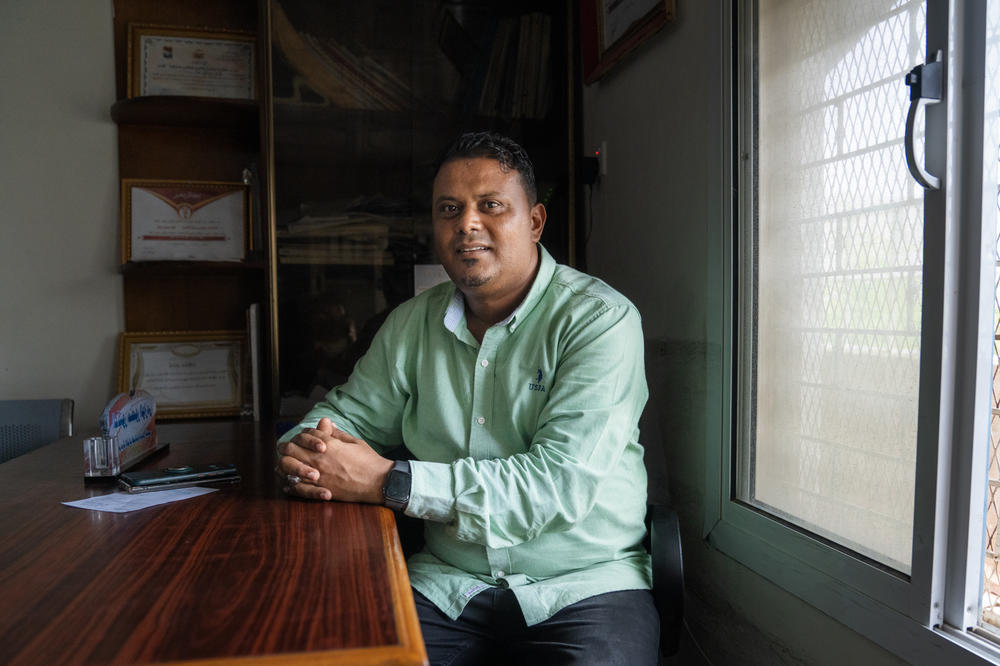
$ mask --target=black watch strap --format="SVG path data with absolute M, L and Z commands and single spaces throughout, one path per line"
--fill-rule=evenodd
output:
M 384 505 L 396 511 L 403 511 L 409 502 L 412 480 L 409 460 L 402 461 L 396 461 L 386 478 L 385 484 L 382 489 L 383 501 Z

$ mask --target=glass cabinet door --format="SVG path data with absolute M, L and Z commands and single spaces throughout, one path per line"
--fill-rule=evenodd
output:
M 270 72 L 269 113 L 272 141 L 274 275 L 272 350 L 277 359 L 277 411 L 280 417 L 297 418 L 327 391 L 345 380 L 390 310 L 415 294 L 415 271 L 446 279 L 432 255 L 429 207 L 433 174 L 441 150 L 463 131 L 489 129 L 505 132 L 526 146 L 536 163 L 539 193 L 551 211 L 546 249 L 566 262 L 573 190 L 568 158 L 568 63 L 552 55 L 566 53 L 566 2 L 514 3 L 379 0 L 361 3 L 343 0 L 271 0 L 268 7 Z

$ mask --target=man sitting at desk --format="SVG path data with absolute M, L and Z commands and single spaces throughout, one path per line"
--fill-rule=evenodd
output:
M 643 549 L 646 479 L 637 423 L 647 397 L 640 316 L 632 303 L 602 282 L 556 262 L 539 243 L 547 212 L 537 199 L 533 168 L 521 146 L 490 132 L 463 135 L 447 152 L 433 183 L 432 217 L 435 252 L 451 279 L 400 305 L 392 312 L 345 384 L 332 390 L 280 443 L 279 470 L 289 478 L 288 492 L 306 498 L 383 504 L 424 520 L 425 547 L 407 561 L 424 639 L 431 663 L 482 664 L 502 654 L 501 663 L 656 664 L 659 621 L 651 598 L 649 554 Z M 415 460 L 396 463 L 378 453 L 405 444 Z

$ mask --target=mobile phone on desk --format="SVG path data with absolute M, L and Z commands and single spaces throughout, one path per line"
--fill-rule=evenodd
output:
M 216 463 L 204 465 L 171 467 L 154 470 L 129 472 L 123 473 L 119 476 L 119 485 L 129 493 L 139 493 L 199 485 L 230 484 L 239 482 L 241 478 L 237 467 L 230 463 Z

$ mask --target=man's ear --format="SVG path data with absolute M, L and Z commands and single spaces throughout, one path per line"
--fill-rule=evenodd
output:
M 547 216 L 547 212 L 543 204 L 537 202 L 532 208 L 530 214 L 532 237 L 535 242 L 540 240 Z

